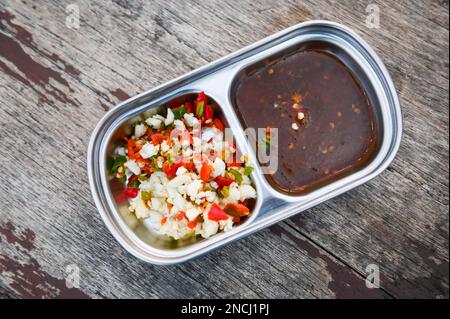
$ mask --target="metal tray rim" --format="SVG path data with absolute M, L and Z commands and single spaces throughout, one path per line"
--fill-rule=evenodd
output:
M 399 147 L 402 129 L 400 108 L 395 89 L 384 65 L 372 49 L 357 35 L 353 31 L 346 27 L 336 23 L 327 21 L 309 21 L 291 27 L 266 38 L 222 58 L 148 91 L 142 93 L 123 102 L 105 114 L 99 122 L 94 130 L 89 144 L 87 157 L 88 167 L 89 182 L 95 203 L 105 224 L 114 236 L 124 248 L 137 257 L 147 262 L 158 264 L 173 264 L 185 261 L 198 256 L 220 246 L 223 241 L 229 242 L 250 234 L 264 227 L 268 226 L 326 200 L 338 195 L 371 179 L 380 173 L 392 162 Z M 172 84 L 185 80 L 196 74 L 199 74 L 206 70 L 263 44 L 269 43 L 273 40 L 299 28 L 306 27 L 313 25 L 322 25 L 329 26 L 340 29 L 349 34 L 364 46 L 370 56 L 381 70 L 388 87 L 394 110 L 397 126 L 395 131 L 396 135 L 389 152 L 382 164 L 371 173 L 347 186 L 316 199 L 300 208 L 295 206 L 282 209 L 269 219 L 255 220 L 244 229 L 241 230 L 234 238 L 230 236 L 218 239 L 213 242 L 209 238 L 210 244 L 187 254 L 181 255 L 172 254 L 163 256 L 157 254 L 153 255 L 149 255 L 147 251 L 133 244 L 129 237 L 123 237 L 123 226 L 119 225 L 108 216 L 104 209 L 103 203 L 99 197 L 99 191 L 97 188 L 98 177 L 94 173 L 94 150 L 98 134 L 110 118 L 119 110 L 134 101 L 151 93 L 168 87 Z

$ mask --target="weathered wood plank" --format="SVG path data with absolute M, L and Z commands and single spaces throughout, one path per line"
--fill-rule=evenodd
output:
M 196 1 L 188 6 L 180 2 L 113 1 L 108 4 L 80 1 L 81 27 L 76 31 L 65 26 L 67 1 L 31 2 L 5 1 L 0 6 L 0 89 L 2 100 L 0 154 L 5 160 L 4 168 L 8 173 L 0 186 L 0 274 L 0 279 L 7 295 L 29 296 L 154 297 L 265 297 L 448 297 L 448 3 L 436 1 L 411 3 L 380 0 L 381 26 L 378 30 L 365 27 L 367 1 L 282 1 L 278 3 L 242 1 Z M 366 185 L 290 220 L 187 264 L 174 267 L 157 267 L 141 263 L 121 249 L 102 224 L 91 199 L 85 174 L 85 152 L 89 136 L 98 118 L 118 101 L 175 77 L 293 24 L 313 18 L 325 18 L 344 23 L 358 31 L 379 53 L 392 75 L 400 95 L 405 121 L 405 134 L 398 158 L 382 176 Z M 365 267 L 370 263 L 380 265 L 382 290 L 369 290 L 364 286 Z M 74 263 L 81 269 L 81 287 L 75 291 L 64 286 L 64 267 Z M 23 276 L 19 275 L 17 261 L 26 267 Z M 42 283 L 46 288 L 33 290 L 33 282 Z
M 62 183 L 61 176 L 74 180 L 80 180 L 77 176 L 82 167 L 75 165 L 71 170 L 74 174 L 62 171 L 59 169 L 66 169 L 64 162 L 68 161 L 72 158 L 84 158 L 84 148 L 82 144 L 84 140 L 73 139 L 69 142 L 74 145 L 67 145 L 68 141 L 55 139 L 58 136 L 64 136 L 64 132 L 68 130 L 80 133 L 83 132 L 88 136 L 91 128 L 87 129 L 83 127 L 70 126 L 82 122 L 85 115 L 79 114 L 79 109 L 59 109 L 54 113 L 54 108 L 57 103 L 63 101 L 57 101 L 51 105 L 43 104 L 39 106 L 42 117 L 37 120 L 34 115 L 25 116 L 21 116 L 20 110 L 29 107 L 28 97 L 33 95 L 33 90 L 28 87 L 28 83 L 18 82 L 14 85 L 7 83 L 9 87 L 5 95 L 5 103 L 15 105 L 16 110 L 6 110 L 4 119 L 5 121 L 3 140 L 3 144 L 7 149 L 11 149 L 18 153 L 16 136 L 20 135 L 19 132 L 26 132 L 27 138 L 26 142 L 33 146 L 28 149 L 34 155 L 35 159 L 25 154 L 21 159 L 19 154 L 14 153 L 9 155 L 5 154 L 11 164 L 26 167 L 32 172 L 40 171 L 41 175 L 46 177 L 45 181 L 51 185 L 61 186 Z M 41 238 L 44 243 L 40 243 L 39 247 L 49 245 L 48 249 L 55 254 L 52 264 L 57 260 L 56 264 L 60 266 L 51 269 L 52 275 L 41 269 L 40 261 L 44 259 L 44 256 L 38 253 L 36 258 L 33 257 L 34 250 L 34 246 L 33 242 L 26 242 L 23 248 L 24 242 L 15 238 L 14 231 L 7 227 L 10 224 L 5 224 L 5 241 L 12 237 L 11 244 L 9 253 L 4 255 L 3 263 L 4 267 L 3 271 L 10 280 L 20 296 L 40 296 L 45 297 L 52 296 L 67 295 L 67 292 L 54 284 L 49 289 L 36 291 L 30 291 L 31 287 L 30 280 L 40 280 L 40 284 L 53 284 L 47 280 L 57 280 L 57 285 L 61 285 L 61 279 L 58 280 L 53 278 L 61 278 L 63 274 L 62 270 L 65 266 L 64 262 L 57 258 L 60 251 L 59 246 L 54 246 L 54 242 L 47 243 L 45 238 Z M 88 207 L 89 203 L 83 203 L 82 198 L 89 198 L 85 177 L 84 176 L 80 178 L 84 185 L 83 189 L 78 189 L 73 185 L 69 185 L 64 189 L 52 188 L 39 190 L 39 200 L 32 205 L 30 211 L 21 213 L 33 217 L 36 213 L 44 215 L 50 213 L 49 218 L 54 218 L 58 216 L 58 211 L 52 210 L 45 212 L 41 206 L 44 199 L 51 200 L 56 207 L 62 210 L 59 213 L 67 210 L 67 212 L 79 210 L 88 211 Z M 176 285 L 179 281 L 179 277 L 174 277 L 170 280 L 166 277 L 171 275 L 171 271 L 165 271 L 159 277 L 162 287 L 172 282 L 173 288 L 156 295 L 151 289 L 147 291 L 142 291 L 142 286 L 137 286 L 134 291 L 132 286 L 124 290 L 123 294 L 135 293 L 136 295 L 153 297 L 158 296 L 189 296 L 189 290 L 185 291 L 179 289 Z M 259 294 L 254 294 L 258 287 L 266 287 L 253 282 L 254 288 L 247 293 L 241 291 L 246 287 L 240 282 L 241 277 L 234 278 L 231 275 L 226 278 L 214 278 L 214 273 L 223 273 L 219 267 L 216 271 L 211 272 L 211 280 L 217 281 L 216 285 L 234 284 L 239 288 L 234 296 L 265 296 L 278 296 L 269 294 L 277 291 L 270 290 L 268 286 Z M 38 61 L 43 64 L 49 63 L 49 66 L 56 68 L 56 65 L 51 65 L 51 61 L 46 60 L 46 54 L 42 54 L 33 49 L 33 45 L 23 48 L 16 45 L 13 48 L 18 52 L 31 50 L 30 55 L 32 61 Z M 11 192 L 20 193 L 20 185 L 25 184 L 29 176 L 25 174 L 21 176 L 11 176 L 11 179 L 7 181 Z M 278 293 L 279 296 L 296 296 L 297 290 L 297 286 L 285 287 L 292 278 L 285 278 L 280 281 L 285 284 L 280 286 Z M 327 284 L 327 280 L 320 280 L 325 285 L 316 292 L 303 292 L 300 296 L 320 297 L 327 296 L 333 296 L 332 292 L 328 291 Z M 197 291 L 204 291 L 207 286 L 197 283 L 190 278 L 191 274 L 187 272 L 185 285 L 188 290 L 193 288 Z M 27 200 L 24 198 L 13 198 L 4 202 L 5 207 L 13 208 L 14 211 L 22 209 L 20 204 Z M 90 241 L 86 238 L 78 238 L 76 243 L 71 244 L 58 239 L 57 245 L 63 245 L 65 251 L 78 251 L 74 246 L 80 246 L 80 241 Z M 72 78 L 67 80 L 67 84 L 74 95 L 79 91 L 82 91 L 83 86 Z M 22 264 L 28 265 L 29 272 L 20 272 L 26 274 L 24 278 L 13 271 L 19 266 L 13 262 L 19 259 Z M 84 288 L 94 296 L 101 296 L 101 288 L 92 283 L 93 288 Z M 234 289 L 227 286 L 227 288 L 219 291 L 211 291 L 219 296 L 226 296 Z M 45 226 L 39 233 L 55 232 L 52 228 L 55 223 L 59 224 L 58 220 Z M 69 225 L 64 224 L 64 218 L 61 222 L 60 226 L 64 229 L 66 233 L 76 233 L 75 229 L 71 229 Z M 292 265 L 286 264 L 272 270 L 278 272 L 280 268 L 283 269 L 282 273 L 292 270 Z M 256 264 L 251 267 L 243 267 L 251 270 L 250 275 L 253 278 L 257 272 L 258 264 Z M 359 282 L 360 286 L 364 287 L 362 278 L 350 272 L 350 276 L 355 276 L 355 282 Z M 301 281 L 301 286 L 310 286 L 311 279 L 305 276 L 306 282 Z M 28 94 L 23 94 L 19 99 L 14 93 L 18 91 L 24 91 L 29 90 Z M 42 275 L 38 278 L 29 278 L 32 274 L 37 272 Z M 33 228 L 34 232 L 37 232 L 36 228 L 37 220 L 30 223 Z M 39 189 L 39 184 L 33 185 L 33 181 L 28 185 L 35 189 Z M 48 140 L 51 144 L 42 146 L 40 141 Z M 235 263 L 231 265 L 225 265 L 224 269 L 231 268 L 239 264 Z M 212 258 L 209 263 L 217 268 L 216 262 Z M 49 163 L 49 168 L 41 167 L 41 163 Z M 103 269 L 97 274 L 105 277 L 105 270 Z M 201 276 L 206 275 L 196 270 L 193 278 L 197 277 L 196 272 Z M 49 161 L 48 157 L 59 159 L 55 162 Z M 78 106 L 82 108 L 90 106 L 86 103 Z M 260 268 L 267 272 L 268 264 Z M 96 216 L 94 207 L 91 205 L 92 214 Z M 319 268 L 310 272 L 321 272 L 322 268 Z M 85 192 L 80 196 L 72 197 L 71 194 L 75 194 L 80 195 L 81 192 Z M 130 280 L 130 275 L 127 271 L 124 275 Z M 107 251 L 111 250 L 110 246 L 106 249 L 101 245 L 99 246 Z M 30 222 L 21 221 L 20 224 L 26 225 Z M 238 271 L 237 276 L 242 276 L 243 271 Z M 152 283 L 153 290 L 157 282 L 154 280 Z M 306 264 L 298 267 L 300 269 L 305 269 Z M 90 111 L 88 109 L 84 109 L 81 113 Z M 46 127 L 52 127 L 51 131 L 47 130 Z M 15 253 L 15 250 L 19 250 L 21 254 Z M 51 75 L 57 76 L 54 70 Z M 345 265 L 342 264 L 339 266 L 345 269 Z M 84 221 L 85 217 L 83 215 L 80 219 Z M 135 284 L 140 280 L 132 280 Z M 75 164 L 85 164 L 81 161 Z M 54 171 L 47 171 L 51 167 Z M 14 255 L 14 259 L 7 258 Z M 33 66 L 35 62 L 29 61 Z M 113 294 L 109 293 L 109 296 L 116 296 Z M 80 263 L 87 262 L 83 259 Z M 39 69 L 43 66 L 35 66 Z M 60 194 L 56 198 L 54 194 Z M 17 283 L 19 283 L 19 289 L 17 289 Z M 26 282 L 29 286 L 24 287 Z M 59 81 L 66 84 L 64 80 Z M 320 264 L 315 267 L 322 267 Z M 98 280 L 99 283 L 105 280 Z M 199 296 L 208 296 L 200 294 Z M 79 260 L 76 264 L 80 264 Z M 268 248 L 269 251 L 273 249 Z

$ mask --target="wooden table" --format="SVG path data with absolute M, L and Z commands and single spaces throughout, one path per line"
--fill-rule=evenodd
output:
M 0 296 L 35 298 L 72 297 L 176 297 L 367 298 L 449 298 L 449 181 L 448 24 L 449 12 L 448 1 L 313 1 L 219 1 L 125 1 L 59 1 L 1 0 L 0 5 L 0 109 L 0 150 L 3 175 L 0 185 Z M 91 132 L 101 116 L 120 101 L 158 85 L 294 24 L 311 19 L 328 19 L 350 26 L 371 45 L 384 61 L 398 89 L 404 118 L 404 136 L 398 156 L 388 170 L 371 182 L 288 220 L 188 263 L 167 267 L 145 264 L 127 253 L 115 240 L 103 224 L 91 197 L 86 172 L 86 149 Z M 372 263 L 380 269 L 380 289 L 366 288 L 367 267 Z M 380 28 L 369 28 L 366 20 L 373 7 L 368 4 L 377 4 L 380 16 Z M 71 2 L 79 6 L 79 25 L 76 29 L 76 10 Z

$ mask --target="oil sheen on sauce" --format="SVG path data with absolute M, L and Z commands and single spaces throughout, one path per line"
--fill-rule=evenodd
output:
M 244 75 L 236 85 L 235 106 L 245 127 L 260 128 L 278 128 L 278 169 L 267 177 L 272 186 L 281 192 L 298 195 L 309 192 L 365 166 L 372 158 L 377 148 L 376 129 L 374 114 L 366 94 L 349 69 L 335 57 L 327 52 L 318 50 L 308 50 L 294 53 L 266 64 Z

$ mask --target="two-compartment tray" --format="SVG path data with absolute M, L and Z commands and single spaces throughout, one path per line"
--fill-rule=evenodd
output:
M 113 235 L 126 250 L 144 261 L 156 264 L 173 264 L 185 261 L 278 222 L 338 195 L 366 182 L 379 174 L 392 162 L 400 144 L 402 127 L 400 108 L 396 92 L 389 74 L 376 54 L 360 37 L 346 27 L 335 23 L 324 21 L 312 21 L 296 25 L 158 87 L 125 101 L 107 113 L 98 123 L 91 137 L 87 157 L 89 181 L 94 200 L 103 220 Z M 260 166 L 256 165 L 255 170 L 252 175 L 258 194 L 256 206 L 250 218 L 244 223 L 227 232 L 220 233 L 208 239 L 187 242 L 174 248 L 162 238 L 148 230 L 144 224 L 128 219 L 126 206 L 116 203 L 112 195 L 111 184 L 106 171 L 106 159 L 119 138 L 133 120 L 142 115 L 155 113 L 158 107 L 184 95 L 203 91 L 217 102 L 228 125 L 233 131 L 237 145 L 243 153 L 248 154 L 252 163 L 257 163 L 256 157 L 245 136 L 244 130 L 233 105 L 233 83 L 245 68 L 267 58 L 296 46 L 312 41 L 326 44 L 338 49 L 347 61 L 352 61 L 350 67 L 359 69 L 360 80 L 372 102 L 373 109 L 378 119 L 379 141 L 376 154 L 369 164 L 363 168 L 309 193 L 295 196 L 277 191 L 264 177 Z

